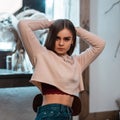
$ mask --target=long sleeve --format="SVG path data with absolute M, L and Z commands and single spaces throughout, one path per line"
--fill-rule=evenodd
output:
M 40 45 L 39 41 L 33 31 L 40 29 L 44 29 L 49 28 L 52 23 L 52 21 L 48 21 L 47 19 L 44 19 L 40 20 L 21 20 L 18 24 L 18 28 L 22 42 L 26 50 L 31 62 L 34 67 L 36 63 L 36 60 L 38 53 L 43 52 L 45 48 L 44 47 Z
M 77 60 L 78 59 L 82 69 L 83 72 L 87 66 L 95 60 L 98 55 L 102 52 L 105 46 L 105 41 L 96 35 L 82 28 L 76 28 L 77 34 L 78 36 L 87 42 L 88 45 L 89 43 L 89 48 L 88 48 L 79 55 L 77 56 Z

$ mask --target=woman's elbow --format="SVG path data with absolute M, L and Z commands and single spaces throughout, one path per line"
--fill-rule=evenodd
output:
M 104 49 L 106 45 L 106 44 L 105 40 L 102 40 L 101 47 Z
M 20 20 L 18 23 L 18 27 L 20 30 L 21 27 L 25 27 L 26 23 L 26 20 Z

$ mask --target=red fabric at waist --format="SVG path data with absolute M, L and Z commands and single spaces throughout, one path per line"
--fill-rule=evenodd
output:
M 68 94 L 66 93 L 65 93 L 54 86 L 48 84 L 42 83 L 42 91 L 43 95 L 50 94 Z

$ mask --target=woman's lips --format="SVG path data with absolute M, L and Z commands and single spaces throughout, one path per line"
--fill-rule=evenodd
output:
M 63 51 L 65 49 L 63 48 L 57 48 L 58 50 Z

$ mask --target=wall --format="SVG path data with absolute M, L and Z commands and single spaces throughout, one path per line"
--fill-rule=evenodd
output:
M 105 13 L 112 5 L 114 3 L 118 1 L 116 0 L 91 0 L 90 21 L 90 23 L 91 31 L 97 34 L 103 38 L 106 42 L 106 46 L 102 54 L 91 64 L 90 69 L 90 112 L 110 111 L 114 110 L 118 110 L 118 106 L 116 104 L 116 99 L 120 98 L 120 52 L 120 7 L 120 3 L 112 8 L 112 10 L 106 14 Z M 119 43 L 119 47 L 118 45 Z

